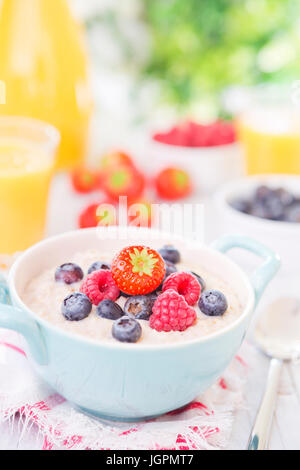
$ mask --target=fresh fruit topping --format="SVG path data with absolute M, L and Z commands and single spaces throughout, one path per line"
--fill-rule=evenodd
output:
M 149 296 L 132 296 L 125 302 L 124 309 L 125 313 L 129 316 L 133 316 L 137 319 L 144 320 L 149 320 L 152 313 L 152 308 L 156 299 L 155 295 L 151 297 Z
M 73 293 L 64 299 L 62 306 L 62 313 L 66 320 L 71 321 L 80 321 L 87 317 L 91 313 L 92 307 L 92 303 L 86 295 L 82 293 Z
M 124 316 L 124 313 L 121 307 L 116 303 L 109 299 L 106 299 L 101 301 L 97 307 L 96 312 L 99 317 L 105 318 L 111 320 L 116 320 Z
M 226 298 L 222 292 L 215 290 L 209 290 L 211 291 L 206 291 L 201 294 L 199 302 L 199 307 L 202 313 L 209 316 L 222 316 L 226 311 L 228 307 L 228 303 Z
M 98 185 L 99 178 L 97 173 L 86 168 L 80 168 L 75 169 L 71 175 L 71 179 L 72 185 L 75 191 L 81 193 L 88 193 L 96 189 Z
M 78 223 L 80 229 L 88 228 L 100 226 L 112 226 L 117 224 L 116 210 L 114 205 L 109 200 L 105 200 L 98 203 L 91 204 L 87 207 L 80 213 Z
M 183 297 L 173 290 L 167 290 L 157 298 L 152 309 L 153 313 L 150 317 L 149 323 L 151 328 L 157 331 L 163 331 L 167 332 L 174 331 L 183 331 L 194 324 L 197 318 L 195 310 L 189 306 Z
M 61 266 L 56 270 L 55 275 L 55 281 L 58 282 L 62 282 L 69 285 L 75 283 L 76 283 L 82 280 L 84 276 L 84 274 L 81 268 L 77 265 L 73 263 L 66 263 Z
M 155 180 L 155 185 L 158 196 L 163 199 L 170 200 L 175 200 L 179 199 L 184 198 L 190 195 L 192 191 L 192 186 L 189 174 L 183 170 L 178 168 L 166 168 L 158 174 Z
M 144 190 L 145 184 L 145 179 L 143 175 L 136 169 L 132 167 L 126 166 L 120 167 L 115 167 L 108 171 L 103 178 L 102 185 L 104 190 L 108 196 L 114 200 L 119 200 L 119 196 L 127 196 L 129 200 L 135 200 L 139 198 L 142 194 Z
M 169 262 L 175 264 L 179 263 L 181 259 L 179 251 L 176 249 L 171 245 L 166 245 L 158 251 L 164 260 Z
M 202 277 L 194 272 L 190 271 L 192 272 L 188 272 L 191 274 L 196 278 L 199 283 L 201 288 L 201 292 L 204 292 L 202 291 L 206 290 L 206 283 Z
M 184 272 L 175 273 L 170 275 L 166 280 L 163 285 L 163 292 L 167 291 L 167 290 L 171 289 L 175 291 L 179 294 L 183 296 L 188 304 L 192 306 L 196 304 L 199 300 L 201 292 L 201 288 L 199 283 L 195 277 L 191 274 Z
M 83 283 L 81 287 L 80 291 L 88 296 L 92 303 L 97 306 L 102 300 L 109 299 L 114 301 L 120 296 L 120 292 L 112 277 L 111 271 L 105 270 L 101 270 L 99 271 L 95 271 L 89 275 Z
M 95 271 L 104 270 L 109 270 L 111 269 L 111 265 L 109 263 L 100 261 L 96 261 L 98 262 L 93 263 L 90 267 L 88 271 L 88 274 L 90 274 Z
M 131 246 L 122 250 L 114 259 L 112 265 L 112 277 L 121 291 L 130 295 L 144 295 L 152 292 L 162 283 L 165 273 L 165 264 L 161 256 L 155 250 L 142 246 Z
M 153 139 L 161 143 L 178 146 L 195 147 L 204 147 L 222 145 L 233 143 L 236 139 L 236 134 L 233 125 L 228 122 L 220 120 L 210 124 L 203 125 L 190 121 L 174 127 L 169 131 L 164 133 L 158 133 L 153 136 Z
M 133 317 L 124 316 L 123 317 L 115 321 L 112 328 L 112 334 L 115 339 L 121 342 L 132 343 L 136 343 L 141 337 L 142 333 L 142 329 L 140 325 Z

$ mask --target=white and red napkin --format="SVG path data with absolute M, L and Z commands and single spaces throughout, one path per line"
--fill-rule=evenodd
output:
M 118 423 L 98 420 L 83 414 L 74 408 L 52 389 L 41 381 L 34 372 L 23 349 L 23 340 L 18 333 L 0 329 L 0 423 L 17 419 L 22 422 L 22 434 L 35 425 L 43 437 L 44 449 L 90 449 L 131 450 L 146 449 L 157 450 L 176 449 L 180 450 L 201 449 L 218 449 L 227 447 L 230 437 L 235 413 L 243 402 L 243 390 L 248 368 L 243 358 L 248 352 L 249 345 L 245 344 L 242 349 L 241 356 L 237 356 L 225 372 L 222 378 L 205 393 L 187 406 L 150 421 L 135 423 Z

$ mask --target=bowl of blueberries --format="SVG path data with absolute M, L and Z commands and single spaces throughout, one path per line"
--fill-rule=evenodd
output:
M 270 174 L 266 175 L 258 175 L 245 177 L 225 185 L 215 194 L 215 204 L 223 233 L 230 232 L 233 226 L 237 233 L 245 234 L 266 243 L 278 252 L 282 260 L 282 270 L 294 272 L 298 271 L 300 263 L 300 252 L 299 248 L 300 232 L 300 176 L 295 175 Z

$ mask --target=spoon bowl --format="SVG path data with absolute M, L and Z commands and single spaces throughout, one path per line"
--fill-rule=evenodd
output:
M 270 357 L 274 357 L 286 361 L 296 359 L 300 356 L 300 299 L 289 297 L 283 297 L 271 303 L 263 313 L 259 319 L 255 329 L 255 341 L 257 345 L 264 353 Z
M 300 299 L 289 297 L 282 297 L 271 303 L 261 315 L 256 326 L 254 336 L 257 346 L 271 359 L 266 388 L 248 444 L 248 450 L 263 450 L 267 448 L 272 420 L 273 415 L 276 402 L 278 387 L 283 361 L 298 360 L 300 357 Z

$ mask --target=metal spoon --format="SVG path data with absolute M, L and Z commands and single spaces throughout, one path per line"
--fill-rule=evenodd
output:
M 272 303 L 261 315 L 257 324 L 254 335 L 256 343 L 261 350 L 267 355 L 272 358 L 270 364 L 269 372 L 265 391 L 248 444 L 248 450 L 264 450 L 268 446 L 270 430 L 277 397 L 278 386 L 283 362 L 286 361 L 296 360 L 300 358 L 300 299 L 292 298 L 281 298 Z

